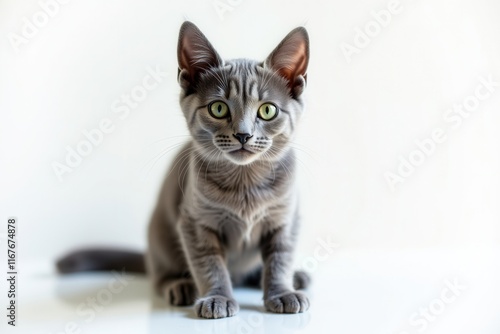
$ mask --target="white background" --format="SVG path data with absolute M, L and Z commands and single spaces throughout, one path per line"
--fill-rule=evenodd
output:
M 8 40 L 9 34 L 22 34 L 25 18 L 33 22 L 33 15 L 42 11 L 37 1 L 2 0 L 0 10 L 0 220 L 12 216 L 18 217 L 20 250 L 23 262 L 52 261 L 69 250 L 90 245 L 125 246 L 143 250 L 146 245 L 145 230 L 161 183 L 177 149 L 175 145 L 186 140 L 187 129 L 178 104 L 176 47 L 179 27 L 186 18 L 196 23 L 223 57 L 264 59 L 287 33 L 296 26 L 304 25 L 310 33 L 311 51 L 307 93 L 308 107 L 294 145 L 299 149 L 303 223 L 297 262 L 312 255 L 319 238 L 335 240 L 340 251 L 386 252 L 400 257 L 404 252 L 442 250 L 468 255 L 472 264 L 500 245 L 500 130 L 500 86 L 455 128 L 443 118 L 447 110 L 474 95 L 480 76 L 500 83 L 500 2 L 492 0 L 462 1 L 401 0 L 389 23 L 348 61 L 340 48 L 345 43 L 355 46 L 356 28 L 362 29 L 374 19 L 371 12 L 386 9 L 390 1 L 232 1 L 228 11 L 218 14 L 212 1 L 72 1 L 60 6 L 58 13 L 17 51 Z M 74 170 L 58 179 L 51 165 L 55 162 L 65 163 L 67 145 L 74 149 L 84 138 L 81 131 L 96 128 L 104 117 L 112 120 L 115 128 Z M 429 138 L 436 127 L 446 131 L 446 139 L 393 191 L 383 174 L 397 171 L 400 155 L 406 159 L 418 148 L 414 141 Z M 141 83 L 149 68 L 158 67 L 169 74 L 124 120 L 112 111 L 112 103 Z M 378 268 L 370 268 L 372 273 L 384 275 Z

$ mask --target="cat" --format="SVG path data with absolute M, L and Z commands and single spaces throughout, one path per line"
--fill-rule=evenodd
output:
M 242 285 L 261 286 L 264 294 L 264 304 L 267 311 L 277 313 L 299 313 L 309 309 L 309 301 L 303 290 L 310 282 L 309 274 L 292 269 L 293 254 L 299 226 L 298 195 L 295 185 L 295 154 L 291 144 L 297 126 L 304 111 L 303 93 L 305 89 L 309 56 L 309 39 L 306 29 L 302 27 L 292 30 L 263 62 L 241 59 L 223 61 L 205 35 L 192 23 L 185 21 L 180 28 L 177 52 L 179 69 L 178 81 L 181 88 L 180 105 L 192 138 L 177 155 L 163 185 L 148 228 L 148 248 L 145 260 L 145 266 L 156 290 L 173 305 L 193 305 L 198 317 L 213 319 L 234 316 L 240 309 L 233 295 L 232 287 Z M 61 272 L 112 267 L 124 262 L 124 258 L 134 259 L 132 267 L 142 272 L 143 265 L 137 255 L 114 252 L 97 251 L 72 254 L 58 262 Z

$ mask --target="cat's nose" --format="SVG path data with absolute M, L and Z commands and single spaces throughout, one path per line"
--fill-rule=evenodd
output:
M 232 135 L 234 136 L 234 137 L 239 140 L 239 141 L 242 145 L 246 143 L 247 142 L 249 138 L 254 137 L 248 133 L 237 133 Z

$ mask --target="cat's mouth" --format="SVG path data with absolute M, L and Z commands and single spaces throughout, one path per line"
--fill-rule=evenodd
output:
M 243 155 L 247 154 L 250 155 L 255 153 L 243 147 L 239 148 L 241 149 L 237 149 L 229 152 L 231 154 L 238 154 Z
M 241 148 L 233 150 L 229 152 L 227 152 L 227 158 L 234 163 L 240 165 L 245 165 L 252 162 L 253 161 L 258 158 L 258 154 L 257 153 L 243 147 L 241 147 Z

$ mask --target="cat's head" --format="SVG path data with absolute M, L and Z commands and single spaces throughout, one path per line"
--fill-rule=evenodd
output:
M 178 45 L 179 83 L 182 89 L 180 104 L 187 121 L 190 132 L 205 158 L 216 160 L 224 159 L 239 165 L 244 165 L 259 160 L 279 160 L 287 150 L 298 121 L 303 111 L 302 95 L 306 82 L 306 74 L 309 56 L 309 43 L 307 31 L 301 27 L 292 30 L 263 62 L 241 59 L 224 61 L 199 29 L 190 22 L 186 22 L 181 26 Z

